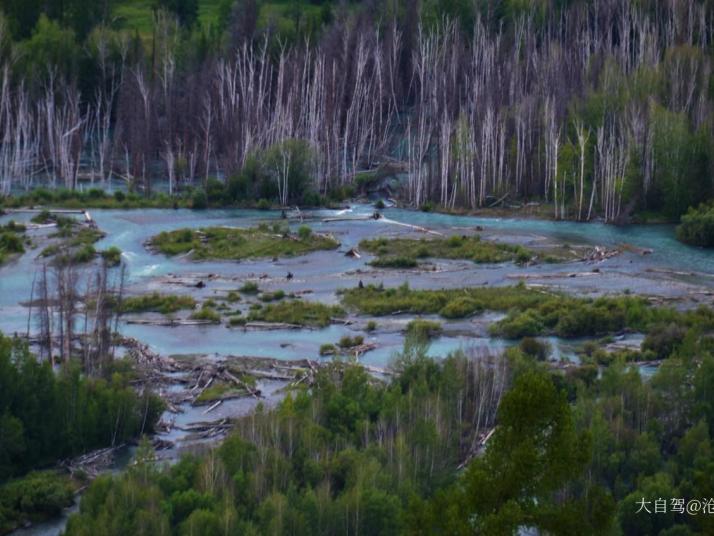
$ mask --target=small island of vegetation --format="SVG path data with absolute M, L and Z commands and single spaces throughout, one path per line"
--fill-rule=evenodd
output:
M 437 258 L 444 259 L 457 259 L 470 260 L 476 263 L 498 263 L 512 261 L 522 265 L 536 259 L 536 253 L 520 245 L 514 245 L 483 240 L 479 235 L 469 236 L 456 235 L 446 238 L 419 239 L 401 238 L 390 239 L 380 238 L 360 241 L 359 247 L 378 256 L 372 263 L 373 266 L 410 268 L 419 266 L 417 259 Z
M 340 244 L 333 237 L 312 232 L 308 226 L 301 226 L 297 233 L 292 233 L 287 229 L 277 225 L 270 227 L 263 225 L 253 228 L 214 227 L 197 229 L 180 229 L 175 231 L 163 232 L 153 237 L 149 242 L 150 247 L 168 256 L 190 253 L 192 260 L 204 260 L 213 259 L 236 260 L 277 257 L 288 257 L 297 256 L 316 251 L 336 249 Z

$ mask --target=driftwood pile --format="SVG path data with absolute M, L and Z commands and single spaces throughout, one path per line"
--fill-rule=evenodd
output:
M 99 449 L 60 463 L 60 466 L 66 469 L 72 477 L 80 475 L 91 480 L 95 478 L 101 473 L 106 471 L 111 467 L 114 462 L 114 454 L 125 445 L 118 446 Z
M 601 246 L 595 246 L 594 248 L 587 252 L 583 259 L 586 261 L 597 262 L 605 260 L 611 258 L 620 254 L 622 250 L 615 248 L 609 248 Z

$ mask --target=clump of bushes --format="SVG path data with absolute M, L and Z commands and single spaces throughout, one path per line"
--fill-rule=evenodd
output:
M 338 346 L 343 349 L 347 349 L 356 347 L 362 345 L 364 342 L 364 337 L 359 335 L 354 337 L 346 336 L 341 337 L 338 343 Z
M 252 321 L 260 321 L 265 322 L 291 324 L 305 326 L 325 327 L 331 323 L 333 318 L 339 318 L 344 317 L 345 313 L 341 307 L 337 306 L 331 306 L 316 302 L 307 302 L 295 300 L 290 300 L 269 304 L 252 309 L 249 313 L 248 319 Z
M 545 361 L 550 355 L 552 348 L 547 342 L 531 337 L 524 337 L 519 345 L 519 349 L 525 354 L 539 361 Z
M 192 195 L 191 200 L 191 207 L 196 210 L 205 210 L 208 206 L 208 199 L 206 193 L 203 189 L 196 189 Z
M 509 339 L 515 339 L 523 337 L 534 337 L 543 333 L 544 329 L 544 325 L 537 313 L 528 309 L 527 311 L 510 315 L 493 326 L 491 330 L 493 334 L 502 336 Z
M 418 239 L 400 238 L 389 239 L 381 238 L 360 241 L 360 248 L 386 258 L 403 259 L 410 259 L 411 263 L 416 264 L 415 257 L 420 259 L 427 258 L 459 259 L 470 260 L 476 263 L 495 263 L 511 261 L 521 264 L 529 262 L 536 256 L 534 252 L 520 245 L 515 245 L 482 240 L 479 235 L 468 236 L 454 235 L 447 238 Z
M 686 327 L 671 323 L 671 324 L 655 326 L 645 338 L 642 344 L 642 350 L 652 352 L 657 359 L 664 359 L 670 356 L 683 341 L 687 332 Z
M 264 292 L 261 294 L 259 299 L 264 302 L 268 302 L 277 301 L 281 300 L 285 298 L 285 292 L 282 290 L 278 290 L 273 292 Z
M 129 297 L 124 299 L 121 308 L 122 313 L 132 313 L 155 312 L 164 314 L 168 314 L 187 309 L 194 309 L 196 305 L 195 299 L 190 296 L 168 295 L 158 293 L 154 293 L 138 296 Z
M 259 286 L 256 282 L 252 281 L 246 281 L 240 289 L 240 292 L 244 294 L 257 294 L 259 291 Z
M 221 318 L 219 313 L 213 308 L 209 305 L 204 304 L 201 309 L 191 314 L 190 318 L 194 320 L 207 321 L 213 323 L 220 323 Z
M 54 471 L 44 471 L 40 472 L 32 472 L 21 478 L 0 485 L 0 533 L 9 532 L 31 520 L 46 519 L 57 516 L 61 513 L 63 508 L 70 506 L 74 500 L 74 487 L 67 476 Z
M 312 229 L 305 225 L 303 225 L 298 228 L 298 235 L 301 241 L 302 240 L 308 240 L 312 235 Z
M 410 322 L 407 326 L 406 331 L 407 335 L 413 336 L 422 339 L 431 339 L 440 336 L 443 330 L 442 326 L 439 322 L 421 319 L 417 319 Z
M 243 326 L 245 325 L 247 321 L 244 317 L 240 316 L 231 316 L 228 320 L 228 325 L 232 327 Z
M 337 352 L 337 347 L 333 344 L 328 343 L 326 344 L 322 344 L 320 347 L 319 351 L 319 355 L 322 356 L 335 355 Z
M 267 224 L 251 228 L 210 227 L 197 229 L 183 229 L 159 233 L 150 239 L 149 244 L 158 251 L 168 256 L 191 253 L 194 260 L 218 259 L 235 260 L 255 258 L 288 257 L 302 255 L 315 251 L 336 249 L 340 243 L 328 235 L 314 234 L 307 226 L 298 231 L 300 239 L 296 241 L 279 223 L 271 230 Z
M 10 227 L 10 223 L 0 233 L 0 265 L 6 256 L 12 254 L 24 253 L 24 245 L 21 236 L 16 233 L 16 229 Z
M 687 244 L 703 247 L 714 247 L 714 204 L 710 205 L 703 204 L 696 208 L 690 208 L 688 212 L 682 216 L 680 225 L 676 228 L 676 235 L 679 240 Z
M 121 256 L 122 252 L 121 249 L 115 246 L 111 246 L 111 247 L 101 252 L 102 257 L 108 266 L 118 266 L 121 262 Z
M 380 256 L 369 263 L 371 266 L 383 268 L 398 268 L 409 269 L 418 267 L 418 262 L 414 258 L 406 256 L 386 256 L 384 257 Z
M 484 308 L 481 302 L 468 297 L 459 297 L 448 302 L 439 312 L 440 315 L 449 319 L 453 319 L 464 318 L 482 312 Z
M 69 258 L 70 262 L 77 264 L 81 264 L 89 262 L 95 257 L 96 251 L 92 244 L 85 244 L 73 253 Z

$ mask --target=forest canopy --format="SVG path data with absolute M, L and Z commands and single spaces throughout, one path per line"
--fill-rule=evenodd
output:
M 3 65 L 0 116 L 0 192 L 7 196 L 42 184 L 76 190 L 90 184 L 106 188 L 117 180 L 145 196 L 159 190 L 172 196 L 199 189 L 194 205 L 243 203 L 318 204 L 326 195 L 337 199 L 355 192 L 379 190 L 386 176 L 398 179 L 400 198 L 415 207 L 435 205 L 446 209 L 483 207 L 503 199 L 543 202 L 555 218 L 617 222 L 650 218 L 676 221 L 688 208 L 714 196 L 712 165 L 711 31 L 713 4 L 702 0 L 602 2 L 539 0 L 450 0 L 367 2 L 228 0 L 68 0 L 55 2 L 2 0 L 0 61 Z

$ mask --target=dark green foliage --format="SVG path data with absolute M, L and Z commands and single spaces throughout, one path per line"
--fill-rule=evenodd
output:
M 137 296 L 133 296 L 125 298 L 122 303 L 121 310 L 124 313 L 158 312 L 164 314 L 174 313 L 180 310 L 190 309 L 194 309 L 196 305 L 195 300 L 190 296 L 167 295 L 155 293 Z
M 546 342 L 530 337 L 524 337 L 519 345 L 519 349 L 525 354 L 539 361 L 543 361 L 547 359 L 551 351 L 550 345 Z
M 341 291 L 343 305 L 364 314 L 380 316 L 398 313 L 427 314 L 439 314 L 445 318 L 464 318 L 484 310 L 508 312 L 505 318 L 491 325 L 490 330 L 493 335 L 513 339 L 551 334 L 566 338 L 583 337 L 616 333 L 628 329 L 649 332 L 655 325 L 677 321 L 679 325 L 687 327 L 693 324 L 714 327 L 714 320 L 709 310 L 703 309 L 682 314 L 665 307 L 653 308 L 644 298 L 632 296 L 610 297 L 586 299 L 531 289 L 523 286 L 428 290 L 413 290 L 406 286 L 385 289 L 380 286 L 369 285 L 362 288 L 356 288 Z
M 22 235 L 25 231 L 25 227 L 17 224 L 13 221 L 11 221 L 4 226 L 0 226 L 0 266 L 8 256 L 22 253 L 25 251 L 23 243 L 23 239 Z
M 611 522 L 614 504 L 610 497 L 602 493 L 601 519 L 589 519 L 589 508 L 594 506 L 593 497 L 577 491 L 570 487 L 583 477 L 590 457 L 590 442 L 588 434 L 577 430 L 571 409 L 563 392 L 559 392 L 548 375 L 541 372 L 527 372 L 517 378 L 513 387 L 504 397 L 499 407 L 499 424 L 489 442 L 484 456 L 473 461 L 457 486 L 446 496 L 438 496 L 432 505 L 433 511 L 424 516 L 430 526 L 419 528 L 420 533 L 479 534 L 516 534 L 520 526 L 528 526 L 559 534 L 594 534 L 608 528 Z M 564 490 L 571 491 L 563 499 L 556 497 Z
M 285 298 L 285 292 L 282 290 L 278 290 L 273 292 L 264 292 L 261 294 L 259 299 L 264 302 L 280 301 Z
M 195 22 L 197 20 L 199 0 L 155 0 L 157 6 L 168 10 L 175 14 L 181 25 L 188 27 L 192 26 Z
M 681 217 L 681 223 L 677 228 L 676 233 L 679 240 L 685 243 L 696 246 L 705 247 L 714 247 L 714 205 L 707 205 L 703 204 L 696 208 L 690 208 L 688 212 Z
M 64 365 L 59 373 L 53 372 L 49 363 L 39 363 L 21 343 L 0 336 L 0 481 L 21 474 L 34 467 L 51 464 L 57 460 L 79 454 L 92 449 L 121 443 L 151 430 L 161 414 L 161 401 L 147 393 L 138 397 L 129 383 L 130 375 L 117 371 L 106 379 L 91 379 L 82 375 L 74 362 Z
M 525 263 L 536 257 L 535 253 L 522 246 L 481 240 L 480 236 L 460 236 L 456 235 L 448 238 L 418 239 L 406 239 L 402 238 L 392 239 L 380 238 L 360 241 L 360 248 L 381 255 L 372 264 L 376 266 L 388 266 L 387 261 L 394 259 L 409 259 L 414 266 L 392 266 L 395 267 L 412 267 L 417 265 L 413 257 L 424 258 L 463 259 L 472 261 L 476 263 L 497 263 L 511 261 Z
M 109 267 L 117 266 L 121 264 L 121 258 L 122 250 L 115 246 L 112 246 L 107 249 L 101 252 L 102 257 L 105 261 Z
M 380 256 L 368 263 L 372 266 L 382 268 L 415 268 L 419 265 L 415 258 L 404 256 Z
M 246 281 L 242 286 L 239 291 L 244 294 L 257 294 L 259 291 L 259 287 L 257 283 L 253 281 Z
M 458 297 L 449 301 L 438 313 L 445 318 L 454 319 L 467 317 L 481 312 L 484 308 L 481 302 L 475 299 L 468 297 Z
M 163 254 L 174 255 L 192 252 L 192 258 L 197 260 L 216 259 L 238 259 L 272 257 L 285 257 L 301 255 L 315 251 L 335 249 L 340 244 L 330 236 L 302 232 L 302 236 L 295 236 L 288 233 L 277 233 L 265 227 L 243 229 L 222 227 L 211 227 L 196 230 L 186 229 L 160 233 L 150 240 L 150 244 Z
M 351 336 L 343 336 L 338 343 L 338 346 L 343 349 L 348 349 L 356 347 L 362 345 L 364 342 L 364 338 L 361 336 L 349 337 Z
M 202 308 L 192 313 L 189 317 L 193 320 L 205 321 L 213 323 L 220 323 L 221 317 L 219 313 L 212 307 L 208 306 L 205 303 Z
M 651 351 L 657 359 L 663 359 L 670 356 L 684 340 L 687 332 L 686 327 L 673 323 L 666 325 L 657 325 L 653 327 L 646 337 L 642 344 L 642 349 Z
M 68 476 L 51 471 L 33 472 L 21 478 L 0 484 L 0 533 L 5 533 L 23 525 L 25 522 L 41 520 L 58 516 L 63 509 L 71 505 L 74 500 L 74 488 Z
M 319 355 L 322 356 L 333 355 L 337 353 L 337 349 L 335 345 L 327 343 L 321 345 L 319 351 Z
M 339 318 L 344 317 L 345 313 L 341 307 L 337 306 L 331 306 L 315 302 L 306 302 L 298 300 L 289 300 L 274 304 L 264 305 L 250 311 L 248 316 L 248 320 L 253 321 L 260 321 L 274 323 L 283 323 L 297 325 L 324 327 L 330 324 L 334 318 Z
M 439 322 L 419 319 L 409 322 L 406 331 L 407 335 L 426 340 L 440 336 L 443 330 L 442 326 Z
M 67 524 L 67 535 L 124 534 L 138 526 L 154 534 L 346 534 L 396 535 L 405 533 L 411 517 L 409 506 L 416 498 L 425 498 L 453 479 L 464 450 L 457 439 L 464 434 L 464 447 L 474 439 L 466 424 L 477 408 L 475 375 L 482 377 L 482 385 L 492 382 L 491 370 L 477 368 L 461 356 L 448 357 L 440 365 L 419 355 L 403 355 L 401 375 L 387 384 L 373 379 L 362 367 L 332 363 L 319 371 L 313 388 L 292 393 L 273 410 L 263 410 L 237 423 L 236 429 L 214 452 L 199 458 L 185 456 L 178 463 L 161 468 L 141 461 L 122 475 L 99 477 L 84 495 L 79 512 Z
M 208 201 L 205 190 L 199 189 L 193 193 L 191 200 L 191 207 L 196 210 L 202 210 L 208 208 Z
M 406 285 L 396 288 L 385 289 L 380 286 L 369 285 L 362 288 L 356 288 L 342 291 L 342 301 L 345 306 L 356 309 L 361 313 L 377 316 L 393 314 L 398 312 L 420 314 L 440 314 L 448 318 L 458 318 L 481 312 L 487 303 L 490 310 L 508 310 L 515 307 L 523 308 L 532 307 L 544 299 L 544 294 L 524 287 L 477 288 L 446 290 L 412 290 Z

